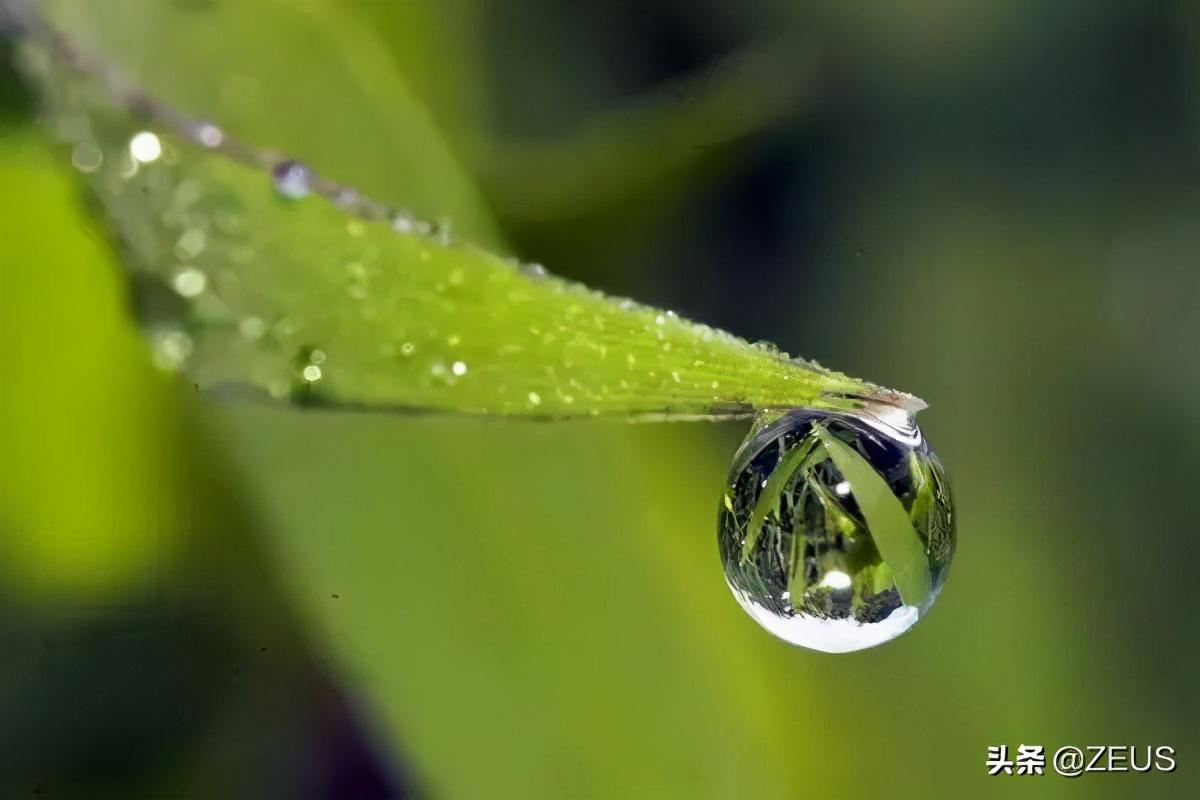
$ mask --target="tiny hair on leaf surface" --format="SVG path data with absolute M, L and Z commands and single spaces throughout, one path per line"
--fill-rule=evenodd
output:
M 445 412 L 553 419 L 602 416 L 635 420 L 740 418 L 773 408 L 884 403 L 915 412 L 925 405 L 917 398 L 864 382 L 652 307 L 608 296 L 458 239 L 445 222 L 434 225 L 325 176 L 320 163 L 296 163 L 260 142 L 241 142 L 225 131 L 217 114 L 193 117 L 177 109 L 171 96 L 153 96 L 104 57 L 43 26 L 34 26 L 22 52 L 22 66 L 40 91 L 51 125 L 73 148 L 72 159 L 89 183 L 124 253 L 137 310 L 161 364 L 178 369 L 201 389 L 254 395 L 327 408 Z M 489 223 L 475 221 L 470 230 L 488 230 Z

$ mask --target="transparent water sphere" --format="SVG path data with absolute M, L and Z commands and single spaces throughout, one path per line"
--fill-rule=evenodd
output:
M 828 653 L 852 652 L 882 644 L 909 630 L 930 608 L 944 584 L 955 548 L 955 528 L 950 491 L 941 465 L 911 419 L 867 413 L 853 415 L 797 410 L 761 418 L 736 454 L 720 509 L 719 546 L 727 581 L 738 603 L 765 629 L 789 643 Z

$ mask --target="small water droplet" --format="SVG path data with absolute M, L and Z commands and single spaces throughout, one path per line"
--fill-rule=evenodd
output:
M 327 354 L 322 349 L 313 349 L 308 357 L 311 364 L 318 365 L 325 363 L 327 359 Z
M 223 132 L 219 127 L 212 123 L 208 122 L 202 122 L 196 126 L 194 133 L 195 139 L 203 146 L 210 149 L 214 149 L 219 147 L 224 143 L 225 137 Z
M 299 199 L 305 197 L 311 192 L 312 172 L 305 164 L 292 160 L 285 160 L 276 164 L 272 170 L 272 177 L 277 193 L 288 199 Z
M 404 234 L 410 234 L 416 232 L 416 222 L 412 215 L 406 211 L 402 211 L 394 214 L 392 218 L 391 226 L 396 232 Z
M 154 361 L 155 365 L 162 369 L 176 369 L 182 366 L 191 355 L 193 350 L 193 343 L 190 337 L 185 332 L 178 330 L 162 330 L 152 335 Z
M 410 356 L 416 351 L 416 346 L 411 342 L 404 342 L 399 349 L 400 353 L 405 356 Z
M 173 281 L 173 286 L 176 292 L 185 298 L 193 298 L 204 292 L 207 284 L 207 277 L 201 270 L 190 268 L 181 271 L 176 274 Z
M 462 361 L 456 361 L 452 364 L 451 371 L 455 376 L 462 376 L 467 374 L 468 370 L 468 365 Z
M 315 364 L 310 364 L 302 369 L 302 376 L 305 381 L 309 383 L 314 383 L 322 379 L 323 375 L 323 372 L 321 367 Z
M 536 392 L 533 391 L 529 392 L 527 397 L 530 404 L 535 407 L 540 405 L 542 401 L 541 396 Z
M 141 131 L 134 135 L 129 141 L 129 154 L 136 161 L 143 164 L 151 163 L 159 159 L 163 153 L 161 141 L 157 135 L 149 131 Z
M 72 165 L 80 171 L 86 174 L 94 173 L 103 165 L 103 153 L 99 148 L 89 143 L 79 143 L 72 149 Z
M 526 275 L 533 278 L 543 278 L 547 276 L 547 271 L 543 264 L 536 263 L 521 264 L 520 270 Z
M 955 546 L 955 527 L 950 492 L 941 466 L 920 434 L 896 438 L 874 421 L 857 415 L 798 410 L 760 419 L 736 454 L 720 509 L 719 547 L 728 584 L 739 603 L 765 629 L 787 642 L 823 652 L 848 652 L 878 645 L 902 634 L 927 613 L 945 582 Z

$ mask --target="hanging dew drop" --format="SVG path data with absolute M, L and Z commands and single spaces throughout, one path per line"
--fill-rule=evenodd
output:
M 940 463 L 910 419 L 904 424 L 872 412 L 855 415 L 799 410 L 761 418 L 736 454 L 719 513 L 719 547 L 728 584 L 739 603 L 763 628 L 789 643 L 824 652 L 850 652 L 879 645 L 902 634 L 927 613 L 944 584 L 955 547 L 955 528 L 950 491 Z

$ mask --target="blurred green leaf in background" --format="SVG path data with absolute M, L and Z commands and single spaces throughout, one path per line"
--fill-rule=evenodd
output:
M 1200 471 L 1198 230 L 1197 15 L 1189 3 L 923 3 L 899 11 L 884 3 L 510 3 L 47 2 L 53 18 L 175 104 L 429 218 L 452 216 L 455 230 L 618 296 L 633 296 L 918 392 L 933 404 L 921 419 L 953 480 L 962 520 L 956 567 L 935 613 L 895 644 L 851 656 L 823 657 L 769 639 L 739 611 L 723 583 L 715 545 L 716 504 L 741 425 L 545 424 L 307 412 L 211 400 L 155 369 L 134 325 L 117 251 L 95 206 L 10 72 L 4 75 L 0 129 L 0 713 L 0 794 L 82 797 L 665 797 L 1192 796 L 1200 646 L 1189 636 L 1198 518 L 1189 489 Z M 1172 744 L 1181 756 L 1176 774 L 986 777 L 987 745 Z M 638 126 L 663 148 L 701 148 L 647 159 Z M 754 124 L 719 128 L 740 96 Z M 737 66 L 768 52 L 769 75 Z

